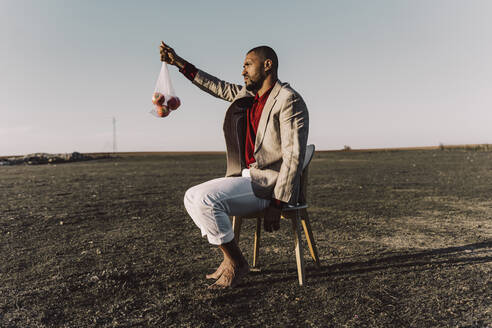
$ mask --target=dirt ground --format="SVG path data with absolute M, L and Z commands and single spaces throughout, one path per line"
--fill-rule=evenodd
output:
M 280 231 L 273 234 L 263 233 L 260 260 L 261 271 L 251 273 L 239 287 L 223 291 L 209 291 L 204 276 L 220 263 L 219 252 L 207 243 L 186 213 L 182 201 L 186 188 L 223 175 L 225 171 L 224 154 L 145 154 L 67 164 L 28 166 L 6 166 L 0 168 L 0 327 L 375 327 L 492 327 L 492 152 L 474 151 L 425 150 L 380 152 L 317 152 L 310 167 L 309 210 L 323 268 L 316 270 L 305 248 L 307 283 L 303 288 L 298 285 L 290 222 L 282 222 Z M 254 222 L 247 221 L 243 226 L 240 245 L 251 262 Z

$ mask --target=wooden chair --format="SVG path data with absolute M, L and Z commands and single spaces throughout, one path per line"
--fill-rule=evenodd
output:
M 307 146 L 301 177 L 299 200 L 296 206 L 289 206 L 283 209 L 281 215 L 281 219 L 286 219 L 291 221 L 292 227 L 294 234 L 295 248 L 299 285 L 304 285 L 305 281 L 305 276 L 304 263 L 302 251 L 302 245 L 301 224 L 304 231 L 310 252 L 312 258 L 319 269 L 320 262 L 309 219 L 307 208 L 308 207 L 306 198 L 308 178 L 308 166 L 314 154 L 315 146 L 311 144 Z M 239 245 L 240 232 L 243 219 L 252 218 L 256 218 L 257 222 L 254 243 L 253 260 L 252 267 L 257 269 L 263 213 L 263 211 L 241 216 L 232 216 L 232 223 L 236 241 Z

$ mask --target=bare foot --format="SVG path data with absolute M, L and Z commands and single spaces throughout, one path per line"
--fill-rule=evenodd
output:
M 249 266 L 247 263 L 242 265 L 238 267 L 233 266 L 231 263 L 226 264 L 222 273 L 217 281 L 213 284 L 208 287 L 210 289 L 222 289 L 236 286 L 240 281 L 243 277 L 249 273 Z
M 225 259 L 224 259 L 220 265 L 216 270 L 214 273 L 206 275 L 206 279 L 219 279 L 220 275 L 221 276 L 228 264 Z

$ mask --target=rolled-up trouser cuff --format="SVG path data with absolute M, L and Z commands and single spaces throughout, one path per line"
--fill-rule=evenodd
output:
M 234 239 L 234 235 L 233 231 L 230 231 L 229 233 L 222 237 L 216 237 L 209 234 L 206 235 L 209 243 L 213 245 L 221 245 L 229 242 L 233 240 Z

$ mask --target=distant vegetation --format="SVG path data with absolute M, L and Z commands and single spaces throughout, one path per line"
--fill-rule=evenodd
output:
M 486 151 L 492 151 L 492 144 L 480 144 L 460 145 L 445 145 L 441 143 L 439 146 L 440 151 L 441 150 L 465 150 Z
M 453 145 L 445 145 L 441 143 L 437 146 L 410 147 L 381 148 L 352 149 L 349 145 L 344 145 L 343 149 L 332 150 L 336 152 L 339 151 L 350 152 L 348 151 L 357 152 L 363 152 L 367 151 L 371 152 L 378 151 L 395 151 L 418 150 L 437 150 L 435 149 L 451 151 L 452 150 L 460 150 L 483 151 L 492 151 L 492 144 L 475 144 Z

